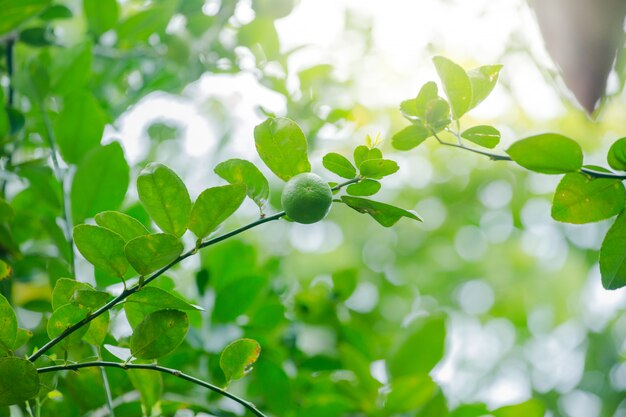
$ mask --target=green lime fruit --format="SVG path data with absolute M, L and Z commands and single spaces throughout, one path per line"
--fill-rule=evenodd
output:
M 332 191 L 328 184 L 321 179 L 318 175 L 311 173 L 302 173 L 291 178 L 286 184 L 281 196 L 281 202 L 284 210 L 289 218 L 298 223 L 309 224 L 317 222 L 323 219 L 329 211 L 332 203 Z

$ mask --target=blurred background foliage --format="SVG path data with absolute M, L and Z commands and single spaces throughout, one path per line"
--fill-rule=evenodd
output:
M 560 225 L 550 218 L 550 202 L 557 178 L 528 173 L 517 166 L 430 144 L 408 154 L 395 153 L 386 141 L 382 148 L 401 164 L 400 172 L 386 179 L 383 199 L 417 211 L 424 219 L 423 225 L 403 221 L 388 230 L 338 204 L 324 222 L 309 226 L 281 222 L 267 225 L 201 253 L 157 281 L 156 285 L 176 291 L 208 311 L 195 317 L 185 344 L 161 363 L 220 384 L 226 382 L 218 363 L 220 349 L 239 336 L 259 340 L 263 354 L 249 377 L 229 387 L 273 416 L 473 416 L 534 417 L 548 416 L 589 417 L 626 416 L 626 388 L 624 290 L 607 292 L 601 288 L 596 254 L 608 224 Z M 532 15 L 523 1 L 511 0 L 501 2 L 449 0 L 408 1 L 304 0 L 60 0 L 3 0 L 0 8 L 8 13 L 0 18 L 0 82 L 7 105 L 0 114 L 3 195 L 15 215 L 0 214 L 0 257 L 13 273 L 0 281 L 1 290 L 18 309 L 20 324 L 35 334 L 23 351 L 29 353 L 47 340 L 45 326 L 53 283 L 70 274 L 71 257 L 62 226 L 63 191 L 69 195 L 85 151 L 75 147 L 76 157 L 62 155 L 63 185 L 51 169 L 48 126 L 61 142 L 67 129 L 93 139 L 95 148 L 119 140 L 132 178 L 151 160 L 166 163 L 180 174 L 193 194 L 220 182 L 211 170 L 218 162 L 231 157 L 255 158 L 251 129 L 269 114 L 296 119 L 308 136 L 314 171 L 336 180 L 322 171 L 321 156 L 331 150 L 346 155 L 369 134 L 387 139 L 405 125 L 396 106 L 436 75 L 429 59 L 435 54 L 447 56 L 465 66 L 504 63 L 499 86 L 470 116 L 471 121 L 493 124 L 502 131 L 504 144 L 534 133 L 556 131 L 577 139 L 585 149 L 589 162 L 601 164 L 609 144 L 624 134 L 623 72 L 611 74 L 608 98 L 595 121 L 573 104 L 544 52 Z M 164 415 L 240 415 L 244 410 L 175 379 L 128 375 L 107 369 L 118 416 L 142 416 L 141 405 L 161 399 L 157 409 Z M 106 415 L 99 371 L 90 369 L 61 377 L 41 412 L 45 416 Z M 78 259 L 75 278 L 115 292 L 121 284 Z M 131 184 L 123 200 L 107 202 L 141 220 L 148 220 Z M 107 344 L 123 344 L 131 332 L 122 313 L 113 316 Z M 223 231 L 254 219 L 255 207 L 248 202 Z M 279 210 L 280 184 L 274 176 L 271 203 Z M 107 187 L 103 172 L 88 185 L 99 191 Z M 87 357 L 93 353 L 85 346 L 70 356 Z

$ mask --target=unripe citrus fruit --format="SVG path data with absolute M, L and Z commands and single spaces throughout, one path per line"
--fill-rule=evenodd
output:
M 317 222 L 323 219 L 330 209 L 332 202 L 332 192 L 328 184 L 321 179 L 318 175 L 311 173 L 302 173 L 291 178 L 286 184 L 281 196 L 281 202 L 284 210 L 289 218 L 298 223 L 309 224 Z

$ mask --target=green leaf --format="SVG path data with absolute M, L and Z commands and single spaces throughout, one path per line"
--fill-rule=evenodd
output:
M 347 193 L 354 196 L 370 196 L 376 194 L 380 190 L 381 186 L 380 182 L 372 179 L 364 179 L 357 183 L 349 185 L 346 189 Z
M 32 337 L 33 333 L 29 330 L 21 328 L 17 328 L 17 334 L 13 348 L 14 351 L 25 345 Z
M 88 225 L 79 225 L 74 227 L 73 234 L 75 245 L 86 260 L 93 264 L 96 268 L 120 278 L 124 276 L 128 268 L 128 262 L 124 253 L 125 242 L 119 235 L 107 229 L 98 226 Z
M 6 298 L 0 294 L 0 352 L 7 352 L 13 348 L 17 335 L 18 324 L 16 315 L 12 307 Z
M 442 358 L 444 353 L 446 332 L 444 318 L 442 317 L 429 317 L 423 318 L 413 324 L 411 328 L 404 332 L 407 335 L 397 345 L 387 364 L 392 380 L 403 377 L 428 374 Z
M 129 241 L 125 246 L 124 250 L 127 260 L 140 275 L 145 276 L 152 272 L 162 268 L 174 261 L 182 252 L 184 248 L 181 242 L 174 235 L 165 233 L 146 235 L 137 237 Z
M 358 167 L 364 162 L 368 160 L 377 159 L 382 159 L 382 151 L 377 148 L 370 148 L 364 145 L 360 145 L 355 148 L 354 153 L 354 161 L 356 166 Z
M 154 4 L 149 7 L 131 15 L 117 25 L 116 30 L 119 42 L 123 45 L 133 44 L 139 42 L 146 42 L 152 34 L 164 32 L 172 16 L 174 15 L 179 4 L 179 0 L 161 0 L 158 4 Z
M 461 133 L 461 137 L 462 137 L 480 146 L 492 149 L 499 143 L 501 136 L 500 132 L 495 128 L 491 126 L 485 125 L 479 125 L 470 128 L 466 130 Z
M 125 242 L 137 237 L 150 234 L 147 228 L 138 220 L 124 213 L 113 211 L 105 211 L 96 215 L 95 218 L 96 224 L 120 235 Z
M 65 95 L 85 86 L 89 80 L 91 74 L 92 60 L 92 43 L 87 41 L 68 49 L 63 50 L 54 58 L 50 73 L 51 90 L 57 94 Z
M 458 120 L 464 114 L 469 110 L 472 100 L 472 85 L 470 79 L 464 69 L 455 63 L 448 59 L 443 57 L 437 56 L 432 59 L 443 85 L 444 90 L 450 103 L 453 117 Z
M 581 173 L 571 173 L 564 176 L 557 187 L 552 204 L 552 217 L 558 221 L 577 224 L 596 222 L 619 214 L 626 204 L 626 189 L 620 180 L 597 178 L 595 179 Z
M 89 323 L 87 332 L 83 335 L 82 340 L 94 346 L 99 346 L 103 344 L 106 337 L 108 333 L 110 320 L 110 316 L 108 311 L 94 319 Z
M 229 322 L 234 320 L 240 315 L 247 311 L 261 294 L 266 284 L 266 278 L 259 276 L 247 276 L 234 280 L 223 287 L 221 291 L 216 294 L 215 305 L 212 315 L 215 322 Z
M 71 303 L 77 290 L 85 290 L 96 291 L 91 286 L 85 283 L 77 281 L 73 279 L 61 278 L 57 280 L 53 290 L 51 302 L 53 310 L 56 310 L 62 306 Z
M 340 200 L 353 209 L 361 213 L 367 213 L 380 224 L 385 227 L 390 227 L 403 217 L 406 217 L 414 220 L 423 221 L 416 213 L 383 203 L 370 200 L 358 197 L 342 196 Z
M 578 171 L 582 167 L 583 159 L 582 149 L 579 144 L 575 141 L 559 134 L 549 133 L 529 137 L 515 142 L 507 151 L 508 155 L 517 163 L 523 167 L 532 171 L 547 174 L 561 174 Z
M 163 389 L 163 382 L 161 374 L 155 372 L 150 370 L 136 369 L 127 370 L 127 374 L 133 386 L 140 394 L 145 416 L 157 415 L 154 412 L 155 407 L 161 400 Z
M 154 221 L 162 231 L 169 233 L 180 238 L 186 230 L 191 208 L 191 201 L 186 187 L 182 180 L 169 168 L 158 163 L 149 163 L 141 172 L 137 180 L 137 188 L 140 200 Z
M 12 266 L 2 260 L 0 260 L 0 281 L 6 280 L 12 276 L 13 272 Z
M 399 166 L 395 161 L 383 159 L 371 159 L 373 160 L 368 160 L 360 164 L 359 168 L 361 176 L 377 179 L 393 174 L 399 170 Z
M 83 91 L 78 91 L 71 94 L 65 98 L 63 107 L 56 121 L 55 129 L 57 144 L 62 157 L 66 162 L 76 164 L 81 161 L 88 152 L 99 145 L 103 134 L 105 123 L 105 118 L 103 112 L 94 96 L 90 93 Z
M 356 169 L 348 159 L 342 155 L 337 153 L 327 153 L 323 158 L 323 166 L 330 171 L 341 177 L 348 179 L 353 179 L 356 175 Z
M 117 0 L 83 0 L 83 8 L 90 31 L 98 36 L 111 29 L 116 25 L 120 13 L 120 9 Z
M 40 13 L 48 7 L 50 0 L 21 0 L 17 1 L 13 0 L 0 0 L 0 10 L 2 10 L 2 14 L 0 16 L 0 36 L 15 29 L 21 25 L 24 22 Z
M 623 211 L 617 218 L 607 233 L 601 246 L 599 261 L 603 287 L 609 290 L 617 289 L 626 286 L 626 251 L 623 244 L 626 240 L 626 211 Z
M 345 300 L 349 298 L 356 288 L 358 283 L 358 274 L 357 270 L 353 269 L 347 269 L 336 272 L 332 274 L 333 290 L 333 295 L 340 300 Z
M 205 190 L 199 195 L 194 204 L 190 214 L 188 228 L 196 235 L 198 239 L 202 239 L 212 233 L 216 228 L 236 211 L 242 203 L 246 194 L 246 188 L 241 184 L 213 187 Z
M 258 342 L 252 339 L 243 338 L 235 341 L 229 344 L 222 352 L 220 358 L 220 366 L 226 377 L 227 381 L 237 380 L 243 377 L 250 371 L 252 366 L 257 360 L 261 351 L 261 347 Z
M 294 122 L 285 118 L 269 118 L 254 128 L 254 133 L 256 148 L 261 158 L 271 171 L 285 182 L 299 173 L 310 172 L 311 168 L 307 154 L 307 142 L 304 134 L 299 126 Z
M 431 81 L 423 85 L 416 98 L 403 101 L 400 106 L 400 110 L 405 116 L 411 120 L 415 118 L 424 120 L 426 117 L 426 105 L 432 100 L 439 98 L 437 84 Z
M 499 73 L 503 65 L 488 65 L 475 68 L 467 72 L 467 74 L 470 80 L 472 89 L 472 100 L 469 109 L 473 109 L 485 99 L 491 92 L 495 86 L 498 80 Z
M 428 138 L 432 136 L 432 132 L 422 124 L 415 124 L 406 127 L 395 134 L 392 138 L 392 146 L 396 149 L 404 151 L 412 149 L 418 146 Z
M 77 289 L 74 293 L 71 302 L 84 306 L 91 310 L 95 310 L 99 308 L 105 304 L 110 300 L 111 296 L 106 292 L 101 291 L 97 291 L 92 288 L 86 289 Z
M 385 405 L 385 410 L 390 414 L 405 413 L 420 408 L 427 404 L 433 397 L 437 390 L 437 386 L 427 374 L 421 375 L 414 375 L 397 378 L 391 381 L 391 390 L 388 395 Z
M 215 167 L 214 172 L 231 184 L 242 184 L 246 186 L 246 194 L 258 205 L 260 210 L 263 211 L 269 197 L 269 185 L 267 180 L 258 168 L 252 163 L 246 160 L 238 159 L 230 159 L 219 164 Z
M 86 307 L 75 304 L 66 304 L 55 310 L 49 319 L 47 325 L 47 332 L 50 339 L 54 339 L 70 327 L 87 317 L 90 311 Z M 78 342 L 84 336 L 88 329 L 88 326 L 82 326 L 67 337 L 61 342 L 65 348 L 70 345 Z
M 40 381 L 37 369 L 33 363 L 28 360 L 16 357 L 8 357 L 4 358 L 0 358 L 0 406 L 5 406 L 24 403 L 37 395 L 40 388 Z
M 8 222 L 10 220 L 14 217 L 15 213 L 12 207 L 5 199 L 1 198 L 0 199 L 0 223 Z
M 197 306 L 192 305 L 172 294 L 159 288 L 153 287 L 145 287 L 128 298 L 124 304 L 124 308 L 128 320 L 132 328 L 136 328 L 147 315 L 153 312 L 163 309 L 172 309 L 186 311 L 198 311 L 203 309 Z
M 491 412 L 494 417 L 544 417 L 547 408 L 539 401 L 534 399 L 532 399 L 525 402 L 518 404 L 501 407 Z
M 189 322 L 187 314 L 181 311 L 168 309 L 163 309 L 149 314 L 136 328 L 133 333 L 130 340 L 131 353 L 138 359 L 156 359 L 166 355 L 175 350 L 184 340 L 189 327 Z
M 35 47 L 42 47 L 52 45 L 54 40 L 52 32 L 46 27 L 30 27 L 24 29 L 20 31 L 19 36 L 19 41 L 24 44 Z
M 39 17 L 41 20 L 50 21 L 61 19 L 68 19 L 73 16 L 72 11 L 67 7 L 60 4 L 56 4 L 51 6 L 42 13 Z
M 450 124 L 450 105 L 445 100 L 438 98 L 428 102 L 426 105 L 426 116 L 424 121 L 430 128 L 433 132 L 437 133 L 441 131 Z
M 86 155 L 79 165 L 73 178 L 70 197 L 71 201 L 72 215 L 74 223 L 81 223 L 85 219 L 105 210 L 117 209 L 124 199 L 130 182 L 130 174 L 129 167 L 125 159 L 123 150 L 118 142 L 114 142 L 105 146 L 94 149 Z
M 611 146 L 608 152 L 607 157 L 607 161 L 611 168 L 622 171 L 626 171 L 626 138 L 621 138 L 614 142 Z

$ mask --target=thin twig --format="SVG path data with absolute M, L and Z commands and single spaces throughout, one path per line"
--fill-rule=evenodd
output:
M 487 157 L 494 161 L 514 161 L 509 156 L 500 154 L 493 153 L 474 148 L 468 147 L 462 144 L 451 143 L 443 141 L 436 135 L 434 135 L 440 144 L 465 150 L 474 153 L 482 155 Z M 579 171 L 593 178 L 600 178 L 622 180 L 626 180 L 626 175 L 609 172 L 603 172 L 583 167 Z
M 81 363 L 60 365 L 39 368 L 37 373 L 43 373 L 67 370 L 77 370 L 81 368 L 94 367 L 105 367 L 116 368 L 125 370 L 132 369 L 136 369 L 149 370 L 169 374 L 181 379 L 188 381 L 208 389 L 228 398 L 240 404 L 250 411 L 258 417 L 268 417 L 258 409 L 250 402 L 239 397 L 214 385 L 176 370 L 156 365 L 146 364 L 127 364 L 114 362 L 98 361 Z
M 109 415 L 112 417 L 115 417 L 114 405 L 109 382 L 105 369 L 100 367 L 101 378 L 103 382 L 103 387 L 105 392 L 106 400 L 106 405 L 109 411 Z M 93 349 L 99 360 L 102 360 L 101 349 L 99 346 L 94 346 Z

